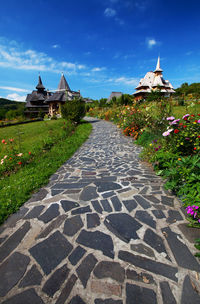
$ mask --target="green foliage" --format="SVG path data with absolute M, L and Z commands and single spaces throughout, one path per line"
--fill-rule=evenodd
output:
M 88 137 L 92 128 L 89 123 L 84 123 L 77 126 L 74 133 L 71 128 L 70 134 L 68 131 L 70 127 L 69 123 L 62 120 L 56 121 L 48 121 L 48 123 L 43 122 L 30 124 L 26 125 L 26 129 L 24 129 L 23 140 L 26 134 L 26 145 L 22 141 L 22 146 L 30 149 L 30 145 L 34 154 L 30 162 L 28 162 L 25 166 L 20 168 L 15 174 L 11 174 L 8 176 L 2 176 L 0 179 L 0 224 L 11 214 L 17 211 L 23 203 L 28 200 L 33 192 L 38 190 L 44 185 L 48 183 L 49 178 L 65 161 L 71 157 L 74 153 Z M 47 150 L 44 149 L 44 143 L 42 137 L 46 136 L 47 132 L 48 137 L 53 136 L 53 140 L 56 138 L 53 145 Z M 8 127 L 6 131 L 9 139 L 13 134 L 13 127 Z M 36 129 L 37 138 L 28 135 L 35 127 Z M 54 136 L 49 133 L 50 127 L 55 131 Z M 38 130 L 43 130 L 42 135 Z M 8 135 L 9 128 L 11 130 Z M 25 154 L 25 149 L 23 151 Z
M 178 96 L 188 96 L 186 95 L 191 94 L 196 98 L 200 98 L 200 83 L 193 83 L 189 85 L 187 84 L 189 83 L 183 83 L 180 88 L 177 88 L 176 91 L 175 95 Z
M 77 98 L 70 100 L 69 100 L 63 105 L 61 109 L 62 117 L 72 122 L 73 123 L 80 123 L 81 119 L 84 117 L 85 113 L 85 103 L 83 99 L 82 98 L 76 99 Z
M 0 98 L 0 119 L 6 119 L 4 118 L 11 119 L 12 119 L 19 116 L 24 116 L 25 104 L 24 102 L 18 102 L 2 98 Z M 9 111 L 13 111 L 15 112 L 11 112 L 7 115 L 9 116 L 7 118 L 6 115 Z

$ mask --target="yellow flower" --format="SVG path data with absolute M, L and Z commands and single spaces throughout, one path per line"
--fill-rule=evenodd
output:
M 152 146 L 152 143 L 150 143 L 149 146 Z
M 181 161 L 181 158 L 178 158 L 179 161 Z

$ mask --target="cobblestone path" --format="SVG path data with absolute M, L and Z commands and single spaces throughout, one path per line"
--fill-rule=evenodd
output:
M 156 176 L 148 165 L 140 162 L 138 158 L 140 148 L 133 145 L 131 140 L 123 136 L 115 126 L 108 122 L 89 119 L 93 125 L 93 131 L 88 141 L 51 178 L 49 184 L 32 197 L 16 214 L 10 217 L 4 225 L 0 227 L 0 303 L 14 304 L 66 303 L 75 304 L 152 304 L 156 303 L 171 304 L 179 303 L 184 304 L 200 304 L 199 285 L 199 276 L 200 266 L 194 255 L 195 249 L 188 234 L 191 229 L 186 228 L 186 222 L 183 211 L 177 199 L 164 190 L 162 180 Z M 197 237 L 195 229 L 192 234 Z

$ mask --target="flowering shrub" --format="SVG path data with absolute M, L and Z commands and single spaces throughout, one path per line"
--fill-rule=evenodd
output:
M 193 206 L 187 206 L 186 208 L 187 214 L 189 214 L 194 219 L 198 221 L 199 224 L 200 222 L 200 209 L 199 209 L 200 207 L 196 205 L 191 205 Z
M 3 158 L 0 161 L 0 173 L 9 175 L 12 170 L 17 171 L 20 167 L 24 165 L 29 161 L 30 161 L 32 154 L 30 151 L 27 153 L 23 153 L 19 152 L 15 143 L 14 138 L 13 140 L 12 138 L 7 141 L 4 139 L 2 139 L 1 143 L 3 146 L 3 150 L 5 154 Z
M 196 154 L 200 152 L 200 120 L 199 118 L 200 114 L 196 115 L 197 116 L 193 115 L 187 114 L 182 117 L 182 119 L 176 119 L 172 116 L 167 118 L 169 125 L 166 131 L 162 134 L 165 139 L 167 144 L 169 148 L 174 150 L 182 155 L 189 155 Z

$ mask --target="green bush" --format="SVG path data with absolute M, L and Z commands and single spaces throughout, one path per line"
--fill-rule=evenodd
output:
M 72 122 L 73 123 L 80 123 L 80 120 L 84 117 L 85 113 L 85 103 L 83 99 L 81 98 L 78 99 L 76 98 L 72 100 L 68 100 L 62 107 L 61 110 L 62 116 L 63 118 L 68 120 Z

